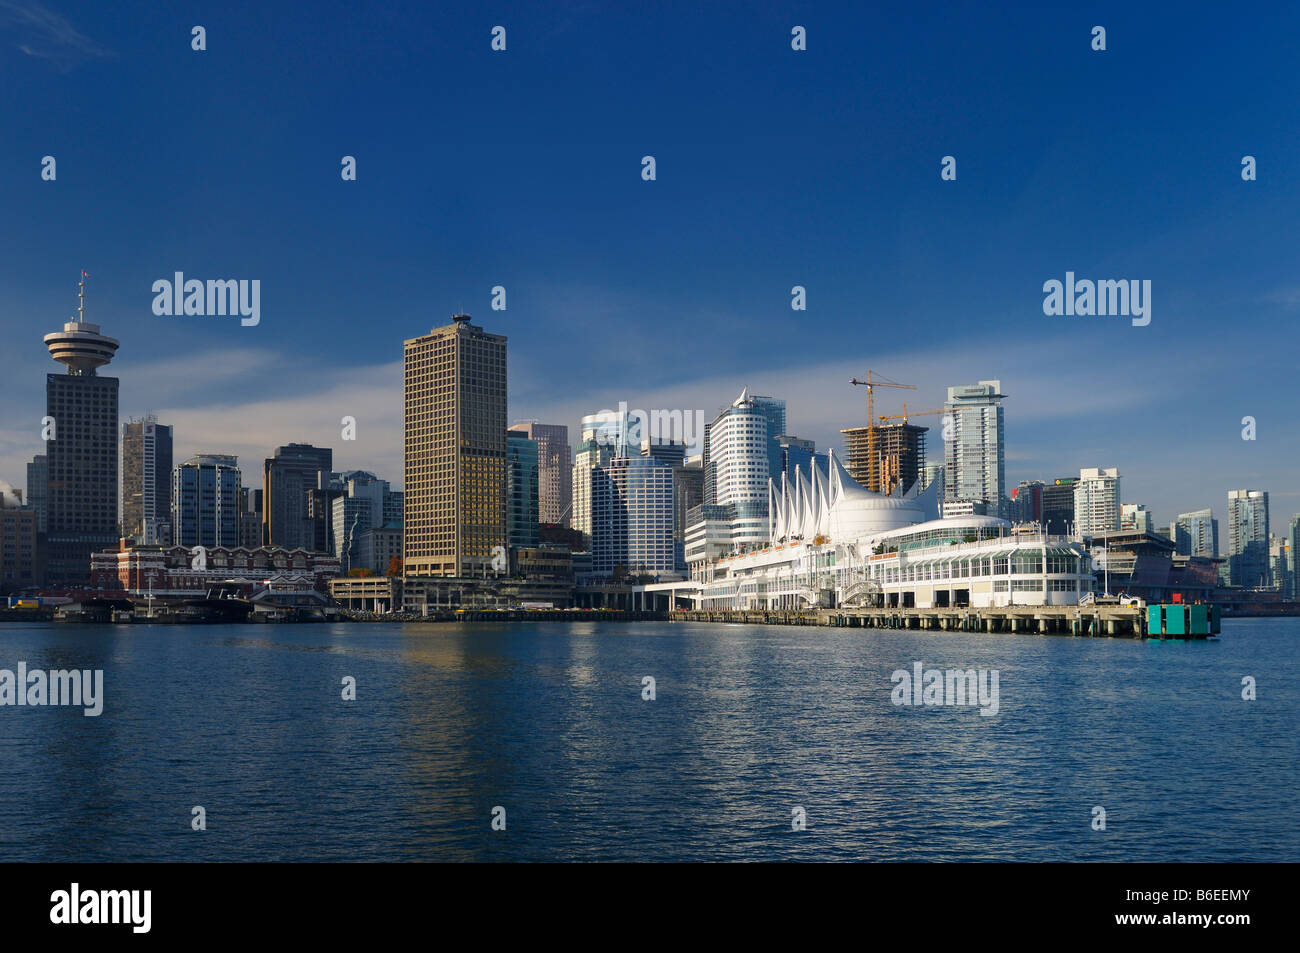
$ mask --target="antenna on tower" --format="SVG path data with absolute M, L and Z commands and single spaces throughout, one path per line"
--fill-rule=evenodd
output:
M 77 322 L 84 323 L 84 314 L 85 310 L 84 299 L 84 290 L 85 280 L 88 276 L 84 268 L 81 273 L 81 277 L 79 283 L 79 292 L 78 294 L 79 302 Z

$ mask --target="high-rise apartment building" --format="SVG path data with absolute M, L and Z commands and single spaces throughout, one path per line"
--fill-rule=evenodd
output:
M 173 456 L 173 432 L 171 426 L 158 424 L 156 416 L 150 415 L 123 423 L 121 443 L 121 535 L 143 545 L 164 545 L 171 542 L 170 528 Z
M 242 476 L 235 456 L 222 454 L 197 454 L 175 468 L 172 475 L 171 531 L 174 544 L 180 546 L 226 547 L 233 548 L 239 545 L 241 514 L 240 504 Z
M 1001 385 L 997 379 L 970 385 L 949 387 L 945 411 L 945 502 L 966 501 L 983 502 L 988 516 L 1002 516 L 1005 509 L 1005 440 Z
M 1177 515 L 1171 535 L 1177 552 L 1183 555 L 1212 558 L 1219 556 L 1219 530 L 1218 521 L 1213 517 L 1212 508 Z
M 332 449 L 292 443 L 275 449 L 274 457 L 265 459 L 263 469 L 263 545 L 292 549 L 299 548 L 310 551 L 329 552 L 328 531 L 330 519 L 323 501 L 312 494 L 323 490 L 328 494 L 332 472 Z
M 539 505 L 539 523 L 566 526 L 570 525 L 572 502 L 571 450 L 568 440 L 568 426 L 526 422 L 513 425 L 510 429 L 538 442 L 539 466 L 538 477 Z
M 1077 532 L 1084 535 L 1113 531 L 1121 528 L 1120 474 L 1117 468 L 1086 468 L 1080 470 L 1080 477 L 1074 487 L 1074 514 Z
M 1268 547 L 1270 534 L 1268 492 L 1260 490 L 1241 489 L 1228 492 L 1229 548 L 1228 574 L 1231 585 L 1248 588 L 1269 588 L 1271 584 Z
M 53 359 L 67 366 L 67 373 L 46 375 L 46 451 L 48 471 L 46 498 L 46 583 L 51 586 L 71 586 L 87 584 L 91 575 L 91 554 L 118 545 L 118 379 L 99 376 L 97 370 L 111 362 L 120 342 L 100 333 L 100 326 L 85 321 L 84 272 L 79 287 L 78 316 L 63 325 L 63 330 L 45 335 L 44 341 Z
M 405 471 L 404 570 L 407 576 L 472 576 L 504 571 L 506 536 L 507 339 L 471 324 L 468 315 L 454 315 L 451 324 L 404 342 L 404 449 Z
M 1288 554 L 1289 546 L 1287 536 L 1278 537 L 1274 536 L 1269 539 L 1268 549 L 1269 553 L 1270 579 L 1270 587 L 1284 594 L 1291 592 L 1291 583 Z

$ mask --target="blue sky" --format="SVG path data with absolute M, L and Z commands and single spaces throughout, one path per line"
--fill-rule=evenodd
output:
M 363 467 L 400 482 L 400 345 L 462 310 L 510 339 L 510 416 L 566 423 L 625 399 L 631 407 L 715 410 L 745 387 L 789 400 L 789 429 L 825 447 L 865 419 L 864 394 L 846 381 L 870 368 L 919 388 L 880 398 L 877 412 L 940 405 L 949 385 L 999 378 L 1007 395 L 1008 482 L 1073 474 L 1082 466 L 1119 466 L 1125 501 L 1147 503 L 1159 521 L 1207 505 L 1223 518 L 1230 487 L 1269 489 L 1275 533 L 1300 506 L 1300 430 L 1293 407 L 1300 283 L 1294 237 L 1300 210 L 1300 123 L 1292 38 L 1300 34 L 1300 10 L 1152 4 L 1035 5 L 683 4 L 463 4 L 223 3 L 219 7 L 0 1 L 0 479 L 23 485 L 22 463 L 38 450 L 47 356 L 40 338 L 72 313 L 79 269 L 89 271 L 89 316 L 118 339 L 123 416 L 154 410 L 177 427 L 177 452 L 237 452 L 250 476 L 275 445 L 299 439 L 335 447 L 337 467 Z M 189 277 L 261 279 L 262 323 L 249 329 L 228 318 L 154 316 L 151 283 L 180 270 Z M 1152 321 L 1043 315 L 1043 281 L 1078 276 L 1152 281 Z M 358 418 L 356 442 L 338 439 L 342 415 Z M 1241 156 L 1257 156 L 1259 180 L 1242 182 Z M 508 311 L 489 310 L 492 286 L 507 287 Z M 341 156 L 357 157 L 358 181 L 340 180 Z M 957 181 L 940 181 L 941 156 L 957 157 Z M 789 309 L 794 284 L 807 287 L 808 311 Z M 640 158 L 656 156 L 658 180 L 642 182 Z M 490 30 L 506 26 L 507 52 L 492 53 Z M 790 50 L 793 25 L 807 27 L 807 51 Z M 57 181 L 40 180 L 42 156 L 57 158 Z M 207 28 L 207 51 L 189 48 L 194 24 Z M 1091 27 L 1106 26 L 1107 51 L 1091 50 Z M 1258 440 L 1240 439 L 1244 415 L 1258 419 Z

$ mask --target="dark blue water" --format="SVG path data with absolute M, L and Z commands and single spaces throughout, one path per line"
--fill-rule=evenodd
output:
M 393 625 L 188 627 L 12 625 L 0 628 L 0 668 L 103 668 L 106 710 L 96 719 L 70 708 L 0 708 L 0 847 L 14 860 L 675 860 L 690 859 L 1235 861 L 1300 859 L 1300 716 L 1300 620 L 1227 621 L 1221 642 L 1176 644 L 1054 637 L 679 624 Z M 972 708 L 895 707 L 889 673 L 917 661 L 929 667 L 998 669 L 1001 712 L 989 719 Z M 190 830 L 194 805 L 207 809 L 207 831 Z M 1242 701 L 1241 678 L 1257 679 L 1258 700 Z M 357 700 L 341 700 L 343 676 L 357 678 Z M 1094 805 L 1107 810 L 1107 830 L 1091 830 Z M 506 831 L 491 830 L 493 807 L 506 809 Z M 656 678 L 656 700 L 640 697 L 646 674 Z M 807 830 L 790 829 L 795 806 L 806 811 Z

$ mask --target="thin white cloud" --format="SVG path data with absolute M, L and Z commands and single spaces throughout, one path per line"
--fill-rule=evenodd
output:
M 62 69 L 67 69 L 86 59 L 102 59 L 115 55 L 112 51 L 85 35 L 60 13 L 35 0 L 0 0 L 0 22 L 18 32 L 23 38 L 15 44 L 18 50 L 29 57 L 45 60 Z

